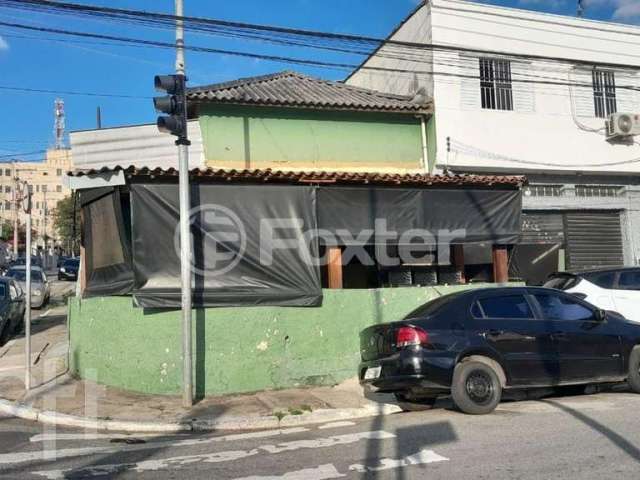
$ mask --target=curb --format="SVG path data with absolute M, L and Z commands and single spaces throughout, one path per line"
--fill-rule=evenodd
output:
M 281 419 L 274 416 L 243 416 L 222 418 L 217 420 L 193 419 L 191 421 L 175 423 L 145 422 L 125 421 L 85 417 L 38 409 L 24 404 L 15 403 L 5 399 L 0 399 L 0 412 L 9 415 L 31 421 L 57 426 L 72 427 L 96 430 L 147 433 L 171 433 L 202 432 L 224 430 L 244 430 L 273 429 L 285 427 L 294 427 L 369 417 L 390 415 L 402 411 L 398 406 L 390 404 L 371 404 L 361 408 L 321 409 L 299 415 L 288 415 Z

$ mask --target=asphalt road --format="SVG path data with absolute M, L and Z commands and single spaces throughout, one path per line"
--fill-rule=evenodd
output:
M 394 480 L 429 479 L 567 479 L 638 478 L 640 470 L 640 396 L 629 393 L 601 393 L 589 396 L 550 398 L 540 401 L 504 402 L 494 414 L 476 417 L 462 414 L 444 407 L 427 412 L 398 414 L 380 418 L 263 432 L 163 436 L 103 434 L 73 430 L 57 430 L 12 418 L 0 418 L 0 478 L 25 479 L 95 478 L 190 479 L 296 480 L 359 479 Z

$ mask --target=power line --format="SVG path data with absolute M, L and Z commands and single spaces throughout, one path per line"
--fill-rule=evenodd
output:
M 447 77 L 454 77 L 472 79 L 476 80 L 480 79 L 479 75 L 467 75 L 450 72 L 443 72 L 431 70 L 421 70 L 368 66 L 361 66 L 350 63 L 330 62 L 274 55 L 269 55 L 231 50 L 227 50 L 189 45 L 185 45 L 185 49 L 191 51 L 213 53 L 225 55 L 259 59 L 285 63 L 319 67 L 325 67 L 349 70 L 356 68 L 381 72 L 435 75 Z M 40 27 L 8 22 L 0 22 L 0 26 L 4 26 L 35 31 L 65 35 L 116 41 L 126 43 L 142 44 L 161 48 L 174 49 L 176 44 L 165 42 L 85 32 Z M 574 86 L 591 87 L 592 84 L 561 81 L 521 79 L 512 78 L 512 82 L 536 84 L 555 86 Z M 619 85 L 615 88 L 637 91 L 640 87 L 629 85 Z
M 629 68 L 628 65 L 613 63 L 587 61 L 573 58 L 511 53 L 503 51 L 476 49 L 456 46 L 403 41 L 365 36 L 341 34 L 281 27 L 266 25 L 227 21 L 216 19 L 189 16 L 179 17 L 169 14 L 127 9 L 123 9 L 41 0 L 0 0 L 0 4 L 12 8 L 50 13 L 61 13 L 85 16 L 94 16 L 121 21 L 142 23 L 148 26 L 165 26 L 172 29 L 176 20 L 182 20 L 186 28 L 214 32 L 218 29 L 227 29 L 227 34 L 241 36 L 241 32 L 260 32 L 272 36 L 259 38 L 265 41 L 274 41 L 273 35 L 281 35 L 300 38 L 327 40 L 365 45 L 379 50 L 382 46 L 393 45 L 419 49 L 447 51 L 461 51 L 482 55 L 492 55 L 531 60 L 542 60 L 588 66 L 599 66 L 611 68 Z
M 6 155 L 0 155 L 0 159 L 13 158 L 13 157 L 26 156 L 38 155 L 41 154 L 46 153 L 46 150 L 38 150 L 36 151 L 19 153 L 15 153 Z
M 48 94 L 71 95 L 102 97 L 137 99 L 149 99 L 154 98 L 149 96 L 139 96 L 107 93 L 87 92 L 41 89 L 7 86 L 0 85 L 0 90 L 18 91 L 28 93 L 44 93 Z

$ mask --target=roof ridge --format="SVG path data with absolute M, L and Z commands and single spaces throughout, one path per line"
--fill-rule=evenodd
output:
M 215 91 L 233 88 L 243 85 L 251 85 L 275 80 L 286 77 L 293 76 L 300 78 L 300 79 L 322 83 L 339 88 L 374 96 L 395 100 L 411 101 L 413 97 L 410 95 L 403 95 L 380 91 L 346 84 L 342 81 L 331 80 L 305 74 L 292 70 L 284 70 L 279 72 L 251 77 L 245 77 L 230 81 L 188 88 L 188 93 L 196 93 L 203 90 L 208 90 Z

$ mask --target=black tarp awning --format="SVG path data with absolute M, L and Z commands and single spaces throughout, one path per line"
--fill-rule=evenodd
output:
M 521 192 L 514 188 L 414 188 L 375 186 L 311 186 L 305 185 L 202 182 L 191 185 L 192 216 L 193 307 L 258 305 L 313 306 L 321 304 L 322 294 L 319 267 L 314 260 L 318 254 L 317 231 L 349 233 L 345 237 L 356 238 L 362 229 L 376 230 L 375 219 L 383 219 L 387 229 L 396 231 L 398 235 L 413 230 L 460 232 L 450 243 L 471 243 L 512 244 L 517 242 L 520 229 Z M 147 308 L 180 308 L 180 263 L 178 225 L 179 211 L 177 183 L 147 180 L 130 183 L 131 231 L 125 228 L 125 214 L 118 190 L 91 190 L 83 194 L 85 253 L 87 257 L 87 292 L 92 295 L 133 293 L 137 305 Z
M 315 194 L 312 187 L 294 186 L 213 185 L 197 184 L 191 187 L 192 204 L 199 206 L 191 213 L 192 249 L 192 283 L 195 306 L 275 305 L 286 306 L 315 306 L 321 304 L 322 294 L 319 270 L 312 260 L 318 255 L 316 241 L 307 242 L 303 232 L 316 229 Z M 180 265 L 178 225 L 179 221 L 178 184 L 152 185 L 132 185 L 132 222 L 134 269 L 136 281 L 134 296 L 137 304 L 143 307 L 180 307 Z
M 451 243 L 460 244 L 476 243 L 509 244 L 516 243 L 520 232 L 521 194 L 519 190 L 463 189 L 415 189 L 375 187 L 328 187 L 318 189 L 318 226 L 331 232 L 346 231 L 354 238 L 363 230 L 376 230 L 376 220 L 383 220 L 387 230 L 396 232 L 400 238 L 403 233 L 413 230 L 429 231 L 435 238 L 450 231 L 453 236 Z

